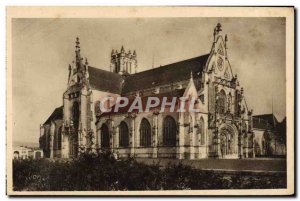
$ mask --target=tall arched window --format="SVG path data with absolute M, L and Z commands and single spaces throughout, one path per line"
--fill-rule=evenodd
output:
M 263 135 L 262 143 L 262 147 L 263 149 L 264 155 L 269 156 L 272 154 L 271 145 L 271 139 L 269 134 L 266 130 Z
M 151 126 L 148 120 L 144 118 L 143 118 L 140 125 L 140 146 L 146 147 L 150 147 L 151 145 Z
M 232 109 L 232 97 L 230 93 L 228 96 L 227 110 L 229 110 L 227 111 L 231 113 L 232 112 L 231 107 Z
M 101 148 L 108 148 L 110 147 L 110 143 L 109 130 L 107 126 L 108 125 L 102 124 L 101 129 Z
M 58 129 L 57 138 L 57 149 L 60 150 L 61 150 L 62 144 L 62 126 Z
M 122 147 L 128 147 L 129 145 L 129 130 L 127 125 L 123 120 L 120 124 L 119 129 L 119 146 Z
M 227 102 L 226 93 L 225 94 L 224 90 L 221 90 L 218 95 L 218 113 L 221 114 L 225 114 L 226 112 L 226 106 Z
M 163 128 L 163 145 L 168 146 L 176 146 L 176 137 L 177 129 L 175 120 L 172 117 L 168 116 L 164 119 Z
M 205 143 L 205 136 L 204 121 L 202 117 L 201 118 L 199 122 L 199 124 L 198 131 L 200 136 L 199 137 L 201 138 L 199 138 L 201 146 L 202 145 L 206 144 Z
M 75 130 L 77 131 L 78 129 L 79 124 L 80 110 L 79 104 L 78 102 L 74 102 L 72 109 L 72 118 Z

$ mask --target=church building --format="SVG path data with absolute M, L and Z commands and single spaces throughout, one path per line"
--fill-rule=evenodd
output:
M 40 140 L 40 145 L 46 157 L 55 158 L 69 158 L 76 157 L 81 153 L 87 151 L 110 150 L 120 157 L 156 158 L 198 159 L 211 157 L 216 158 L 250 158 L 255 157 L 254 141 L 255 137 L 252 126 L 252 110 L 248 109 L 244 96 L 244 89 L 239 85 L 238 76 L 233 74 L 228 54 L 228 37 L 222 33 L 222 24 L 217 24 L 213 31 L 211 50 L 207 50 L 207 54 L 140 72 L 137 52 L 126 51 L 123 47 L 118 51 L 112 49 L 109 71 L 102 70 L 88 64 L 88 61 L 81 56 L 79 39 L 76 40 L 75 58 L 69 68 L 68 84 L 65 91 L 62 95 L 62 106 L 55 109 L 51 115 L 41 127 Z M 173 112 L 168 108 L 162 112 L 156 108 L 141 112 L 128 112 L 125 107 L 117 112 L 102 112 L 99 108 L 100 100 L 104 97 L 129 97 L 141 97 L 142 101 L 149 97 L 185 97 L 189 100 L 195 98 L 194 106 L 199 112 Z M 114 107 L 115 102 L 108 102 L 108 107 Z

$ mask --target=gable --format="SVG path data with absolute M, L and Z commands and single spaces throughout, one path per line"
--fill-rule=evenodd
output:
M 223 36 L 219 36 L 216 41 L 212 48 L 212 53 L 209 59 L 208 64 L 207 70 L 210 71 L 214 72 L 215 76 L 223 79 L 230 80 L 234 77 L 233 76 L 230 64 L 227 57 L 227 54 L 224 41 L 222 37 Z

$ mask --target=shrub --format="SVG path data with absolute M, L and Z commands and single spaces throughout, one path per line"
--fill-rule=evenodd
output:
M 200 189 L 210 189 L 271 188 L 282 188 L 286 187 L 286 178 L 281 175 L 258 176 L 240 175 L 228 175 L 211 171 L 198 170 L 180 163 L 171 165 L 171 164 L 164 168 L 160 167 L 159 164 L 147 165 L 137 162 L 131 158 L 116 161 L 110 152 L 95 154 L 82 154 L 77 159 L 71 160 L 52 160 L 46 159 L 34 160 L 30 159 L 13 161 L 13 183 L 15 191 L 32 191 L 36 190 L 43 191 L 78 191 L 137 190 L 178 190 L 189 189 L 193 190 Z

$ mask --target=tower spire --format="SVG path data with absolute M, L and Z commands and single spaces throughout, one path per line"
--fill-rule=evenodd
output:
M 76 37 L 76 40 L 75 45 L 76 43 L 75 48 L 76 58 L 76 62 L 79 62 L 81 60 L 80 51 L 80 46 L 79 37 Z
M 76 37 L 76 41 L 75 43 L 76 45 L 75 44 L 76 51 L 80 51 L 80 46 L 79 37 Z

